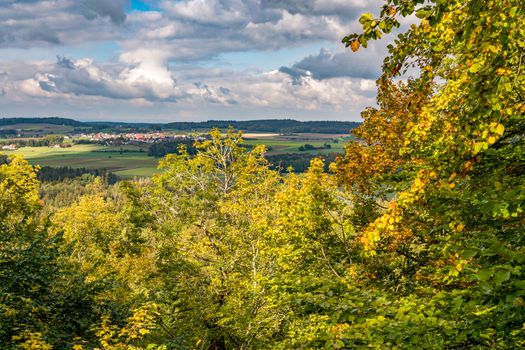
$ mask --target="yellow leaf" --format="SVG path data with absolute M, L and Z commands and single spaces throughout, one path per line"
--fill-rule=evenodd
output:
M 359 49 L 360 45 L 359 41 L 355 40 L 351 43 L 351 48 L 353 52 L 355 52 Z
M 458 232 L 462 232 L 464 228 L 464 226 L 461 222 L 460 224 L 458 224 L 456 228 Z
M 504 125 L 500 124 L 498 124 L 495 131 L 496 131 L 497 134 L 501 136 L 502 135 L 504 134 L 505 129 Z

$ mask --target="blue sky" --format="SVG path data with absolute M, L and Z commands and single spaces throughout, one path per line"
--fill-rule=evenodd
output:
M 362 109 L 375 103 L 375 79 L 379 76 L 387 42 L 374 43 L 367 49 L 354 54 L 345 49 L 340 41 L 345 34 L 359 29 L 358 18 L 361 13 L 379 11 L 382 1 L 350 0 L 131 0 L 2 0 L 0 4 L 0 108 L 4 117 L 33 116 L 60 116 L 86 120 L 167 121 L 182 120 L 292 118 L 303 120 L 358 120 Z
M 143 1 L 137 0 L 133 0 L 131 1 L 130 10 L 133 11 L 146 11 L 151 10 L 154 8 L 150 3 Z

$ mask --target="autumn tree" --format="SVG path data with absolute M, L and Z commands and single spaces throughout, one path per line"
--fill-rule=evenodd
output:
M 375 277 L 370 281 L 396 301 L 396 307 L 406 311 L 389 314 L 385 308 L 367 330 L 373 334 L 367 341 L 378 346 L 386 341 L 403 346 L 393 332 L 406 333 L 405 347 L 415 333 L 407 328 L 390 329 L 385 326 L 418 316 L 425 329 L 437 329 L 432 347 L 489 347 L 512 348 L 523 346 L 523 239 L 524 178 L 521 174 L 524 167 L 524 115 L 525 75 L 523 71 L 525 44 L 525 5 L 520 1 L 386 1 L 379 18 L 366 14 L 360 18 L 364 32 L 347 36 L 343 41 L 355 51 L 398 25 L 398 17 L 414 14 L 422 20 L 400 36 L 389 48 L 391 54 L 385 61 L 380 86 L 395 84 L 390 82 L 412 66 L 421 73 L 407 84 L 415 87 L 416 97 L 405 116 L 407 122 L 397 134 L 393 121 L 400 117 L 396 106 L 382 103 L 380 94 L 378 119 L 368 124 L 369 115 L 365 113 L 365 125 L 357 131 L 364 140 L 361 145 L 350 145 L 344 158 L 339 160 L 334 168 L 339 181 L 354 193 L 371 193 L 392 183 L 381 181 L 387 173 L 396 182 L 390 197 L 374 197 L 375 204 L 382 206 L 373 222 L 366 222 L 360 236 L 365 261 L 361 268 Z M 341 337 L 346 345 L 355 341 L 359 325 L 349 323 Z M 370 169 L 368 161 L 359 162 L 366 155 L 386 160 Z M 386 151 L 380 146 L 393 139 L 396 143 Z M 426 305 L 427 313 L 416 305 Z
M 207 349 L 257 348 L 268 342 L 276 331 L 284 315 L 273 303 L 266 285 L 274 270 L 274 257 L 268 249 L 270 242 L 268 232 L 274 221 L 272 200 L 279 183 L 279 174 L 269 169 L 267 161 L 263 158 L 264 146 L 258 146 L 249 151 L 242 146 L 241 134 L 230 130 L 224 135 L 214 129 L 210 139 L 194 144 L 198 152 L 192 157 L 183 146 L 179 153 L 166 156 L 159 164 L 163 172 L 153 179 L 154 186 L 148 190 L 150 211 L 154 213 L 154 222 L 157 244 L 157 288 L 155 300 L 162 306 L 160 323 L 164 333 L 170 342 L 189 348 L 197 347 Z
M 2 282 L 0 286 L 0 346 L 4 349 L 24 348 L 59 349 L 71 346 L 76 336 L 89 340 L 94 335 L 90 327 L 97 323 L 102 311 L 112 308 L 108 305 L 98 305 L 102 300 L 95 300 L 96 296 L 103 291 L 108 292 L 111 288 L 100 281 L 86 281 L 85 276 L 64 262 L 60 253 L 62 243 L 61 234 L 52 234 L 49 230 L 49 223 L 47 219 L 40 216 L 43 203 L 39 198 L 39 183 L 36 176 L 36 170 L 20 157 L 13 157 L 0 167 L 0 275 Z

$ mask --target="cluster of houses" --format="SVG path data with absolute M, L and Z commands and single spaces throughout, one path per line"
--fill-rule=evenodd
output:
M 83 139 L 95 142 L 106 142 L 111 143 L 111 141 L 131 142 L 154 143 L 161 141 L 173 140 L 188 139 L 193 137 L 186 135 L 182 135 L 168 134 L 161 132 L 154 132 L 150 133 L 107 133 L 85 134 L 76 135 L 74 138 Z
M 83 134 L 79 134 L 71 136 L 64 136 L 62 140 L 72 140 L 73 143 L 84 140 L 95 143 L 110 145 L 141 144 L 145 143 L 150 144 L 167 141 L 188 140 L 202 140 L 206 138 L 198 135 L 180 134 L 175 134 L 159 132 L 152 132 L 150 133 L 103 133 Z M 9 144 L 5 145 L 0 145 L 0 149 L 6 151 L 13 151 L 18 149 L 21 145 L 13 144 Z M 54 148 L 71 147 L 72 142 L 61 142 L 48 145 Z
M 8 145 L 4 145 L 2 146 L 2 150 L 9 151 L 13 151 L 17 149 L 19 147 L 15 144 L 10 144 Z

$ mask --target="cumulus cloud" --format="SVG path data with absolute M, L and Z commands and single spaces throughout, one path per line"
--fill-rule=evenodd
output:
M 338 41 L 355 26 L 357 15 L 379 4 L 379 0 L 370 1 L 358 0 L 283 0 L 188 0 L 184 1 L 162 0 L 158 2 L 157 10 L 142 12 L 135 11 L 127 14 L 131 0 L 29 0 L 21 1 L 5 0 L 0 2 L 0 44 L 4 47 L 22 47 L 72 45 L 89 42 L 115 40 L 126 50 L 132 50 L 145 46 L 162 47 L 170 56 L 170 60 L 208 59 L 221 53 L 248 50 L 263 50 L 296 47 L 320 40 Z
M 362 50 L 355 53 L 347 50 L 335 50 L 321 49 L 317 55 L 310 55 L 289 67 L 281 67 L 280 71 L 289 75 L 296 80 L 300 77 L 309 76 L 320 80 L 338 77 L 346 77 L 368 79 L 377 79 L 381 72 L 381 68 L 382 60 L 386 53 L 384 49 L 378 49 L 378 45 L 373 43 L 367 50 Z
M 199 60 L 212 58 L 221 53 L 254 50 L 269 50 L 303 46 L 320 40 L 338 42 L 346 34 L 356 28 L 356 19 L 358 15 L 380 4 L 379 0 L 372 1 L 354 0 L 308 0 L 304 1 L 246 0 L 202 0 L 170 1 L 164 0 L 159 3 L 160 11 L 136 12 L 129 15 L 126 22 L 126 28 L 133 28 L 134 35 L 123 38 L 121 45 L 125 50 L 132 49 L 146 45 L 153 46 L 162 46 L 170 55 L 170 60 Z
M 67 45 L 117 38 L 122 33 L 110 28 L 122 25 L 126 18 L 126 9 L 129 5 L 129 0 L 29 0 L 19 1 L 5 0 L 0 2 L 0 46 L 5 47 L 17 47 L 28 48 L 38 46 L 48 46 Z
M 371 102 L 370 96 L 363 89 L 364 83 L 357 79 L 338 78 L 319 80 L 306 76 L 295 79 L 279 71 L 275 71 L 259 74 L 193 66 L 178 67 L 174 71 L 159 61 L 136 65 L 123 63 L 99 65 L 89 59 L 74 60 L 58 56 L 56 63 L 25 66 L 21 65 L 10 67 L 16 70 L 34 69 L 33 76 L 18 75 L 19 79 L 10 89 L 20 97 L 29 97 L 41 99 L 70 99 L 82 97 L 108 99 L 120 101 L 143 101 L 151 103 L 171 103 L 183 108 L 214 105 L 224 108 L 234 107 L 242 104 L 243 108 L 275 108 L 313 111 L 323 109 L 334 111 L 352 110 Z
M 227 27 L 234 25 L 244 24 L 250 19 L 249 6 L 246 5 L 251 1 L 244 2 L 239 0 L 232 1 L 210 0 L 191 0 L 181 2 L 163 1 L 162 6 L 168 15 L 172 17 L 204 24 L 208 24 L 216 26 Z
M 103 17 L 109 17 L 112 22 L 116 24 L 121 24 L 125 21 L 126 17 L 125 11 L 130 5 L 130 0 L 83 0 L 80 5 L 80 8 L 84 16 L 89 19 L 93 19 L 98 16 Z
M 85 96 L 95 96 L 114 99 L 142 99 L 150 101 L 175 101 L 180 93 L 166 66 L 162 67 L 162 61 L 143 63 L 133 66 L 126 66 L 121 64 L 105 65 L 97 65 L 90 59 L 73 60 L 59 56 L 56 63 L 44 72 L 40 70 L 31 78 L 22 80 L 19 84 L 20 91 L 36 97 L 63 97 L 68 95 Z
M 298 13 L 312 15 L 338 16 L 342 17 L 346 20 L 351 20 L 356 18 L 361 13 L 367 10 L 375 9 L 377 5 L 376 1 L 356 0 L 261 0 L 262 7 L 284 9 L 291 13 Z
M 36 61 L 28 54 L 17 62 L 0 62 L 6 75 L 0 78 L 3 107 L 6 101 L 30 101 L 47 106 L 67 104 L 74 100 L 84 107 L 92 103 L 112 109 L 110 102 L 132 114 L 136 106 L 147 107 L 221 111 L 241 110 L 245 112 L 287 110 L 313 115 L 344 115 L 351 112 L 354 119 L 361 108 L 373 102 L 374 86 L 385 50 L 378 46 L 354 54 L 342 49 L 324 49 L 280 68 L 276 63 L 273 71 L 244 71 L 237 69 L 227 70 L 213 65 L 214 59 L 226 53 L 239 52 L 263 52 L 308 46 L 315 42 L 336 47 L 344 35 L 358 28 L 358 14 L 378 9 L 382 1 L 352 0 L 158 0 L 151 11 L 130 11 L 130 0 L 0 0 L 0 48 L 42 48 L 58 53 L 65 47 L 104 41 L 114 46 L 112 58 L 105 62 L 85 54 L 61 56 L 55 61 Z

